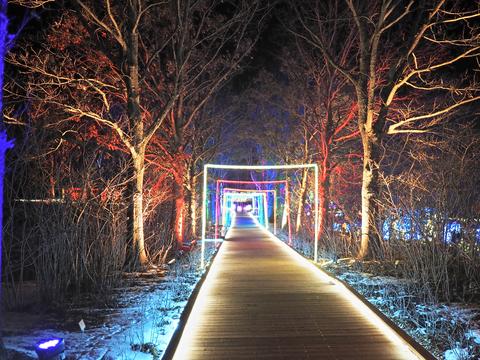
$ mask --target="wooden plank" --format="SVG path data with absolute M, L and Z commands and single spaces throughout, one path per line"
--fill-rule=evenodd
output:
M 417 357 L 404 346 L 390 339 L 335 286 L 316 275 L 312 269 L 293 259 L 291 252 L 269 236 L 262 229 L 253 227 L 246 228 L 234 228 L 229 239 L 223 243 L 195 303 L 173 358 L 185 360 L 208 359 L 397 359 L 413 359 Z M 236 224 L 251 221 L 247 218 L 238 217 Z

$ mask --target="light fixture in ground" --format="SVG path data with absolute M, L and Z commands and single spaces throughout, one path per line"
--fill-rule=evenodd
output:
M 39 341 L 35 346 L 35 351 L 39 359 L 40 360 L 57 360 L 64 359 L 65 345 L 64 339 L 60 338 L 50 338 L 52 339 L 47 339 Z

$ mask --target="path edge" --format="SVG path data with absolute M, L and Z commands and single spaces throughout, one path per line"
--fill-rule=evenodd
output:
M 161 358 L 161 360 L 172 360 L 184 331 L 185 327 L 201 288 L 206 279 L 215 260 L 224 242 L 221 242 L 211 259 L 206 269 L 197 283 L 188 300 L 183 310 L 176 328 L 170 340 L 166 349 Z
M 343 287 L 351 293 L 367 307 L 384 322 L 414 351 L 415 355 L 420 356 L 426 360 L 437 360 L 437 358 L 405 331 L 401 328 L 392 320 L 371 303 L 360 293 L 354 288 L 343 280 L 339 279 L 333 274 L 327 271 L 320 266 L 320 264 L 316 263 L 311 259 L 307 258 L 294 248 L 290 246 L 276 236 L 272 234 L 275 238 L 287 247 L 294 251 L 303 258 L 315 266 L 320 271 L 332 279 L 332 281 Z
M 395 332 L 401 337 L 416 354 L 422 357 L 427 360 L 437 360 L 437 358 L 432 354 L 423 346 L 397 324 L 366 299 L 363 295 L 350 285 L 344 281 L 338 278 L 329 272 L 320 267 L 318 263 L 316 264 L 312 261 L 313 264 L 320 270 L 343 286 L 354 295 L 365 305 L 373 312 Z

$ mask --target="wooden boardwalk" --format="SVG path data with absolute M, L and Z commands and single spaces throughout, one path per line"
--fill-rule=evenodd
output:
M 372 318 L 378 318 L 356 307 L 348 295 L 319 271 L 306 261 L 302 261 L 292 250 L 261 228 L 254 225 L 250 217 L 237 217 L 236 224 L 251 225 L 247 227 L 234 227 L 230 232 L 228 240 L 223 243 L 214 261 L 194 304 L 173 358 L 184 360 L 209 359 L 418 359 L 405 343 L 386 335 L 385 325 L 379 327 Z

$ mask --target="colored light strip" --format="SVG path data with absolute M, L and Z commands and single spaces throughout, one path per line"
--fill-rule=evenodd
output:
M 317 167 L 317 164 L 309 164 L 287 165 L 233 165 L 211 164 L 207 164 L 203 166 L 207 168 L 217 169 L 221 169 L 244 170 L 270 170 L 268 169 L 277 170 L 300 169 Z
M 290 210 L 288 180 L 262 180 L 258 181 L 246 180 L 238 180 L 216 179 L 215 214 L 215 238 L 218 238 L 218 227 L 219 219 L 218 214 L 220 213 L 219 208 L 219 202 L 220 186 L 222 183 L 231 184 L 243 184 L 247 185 L 268 184 L 283 184 L 285 187 L 285 205 L 287 212 L 288 234 L 288 242 L 290 246 L 292 243 L 291 220 L 290 214 Z M 274 223 L 274 234 L 276 234 L 276 212 L 275 210 Z M 274 206 L 276 209 L 276 202 Z
M 226 193 L 223 199 L 222 214 L 222 219 L 226 219 L 225 212 L 227 211 L 226 204 L 229 198 L 238 199 L 242 199 L 250 197 L 258 197 L 262 198 L 265 226 L 268 230 L 268 215 L 266 211 L 266 193 L 264 192 L 250 192 L 248 193 Z M 230 200 L 233 201 L 235 200 Z
M 314 212 L 315 216 L 314 227 L 314 261 L 318 262 L 318 194 L 319 176 L 317 164 L 278 165 L 232 165 L 210 164 L 205 164 L 203 174 L 203 192 L 202 215 L 202 230 L 201 253 L 201 268 L 205 268 L 205 242 L 202 240 L 206 238 L 206 217 L 208 174 L 208 169 L 255 170 L 279 170 L 302 169 L 314 169 Z
M 238 184 L 279 184 L 283 183 L 287 184 L 288 180 L 269 180 L 255 181 L 235 180 L 217 179 L 217 182 L 220 183 L 226 183 L 233 184 L 231 183 Z
M 274 228 L 274 235 L 276 235 L 277 231 L 277 218 L 276 214 L 277 208 L 277 190 L 273 189 L 269 190 L 254 190 L 258 192 L 272 193 L 273 197 L 273 208 Z M 252 192 L 252 190 L 245 189 L 227 188 L 223 188 L 224 193 L 225 192 Z

